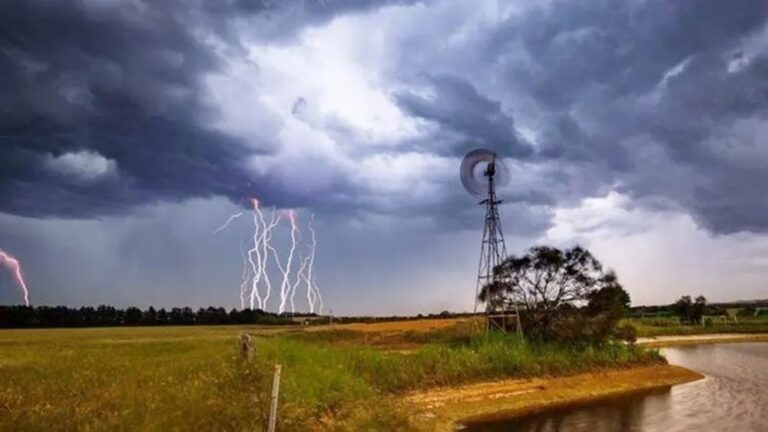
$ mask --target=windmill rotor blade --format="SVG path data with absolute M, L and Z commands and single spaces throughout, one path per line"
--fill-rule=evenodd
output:
M 507 167 L 494 151 L 487 149 L 477 149 L 469 152 L 463 159 L 460 170 L 460 175 L 462 183 L 466 190 L 473 196 L 480 198 L 485 197 L 488 192 L 489 182 L 487 174 L 492 173 L 496 185 L 504 185 L 508 179 Z

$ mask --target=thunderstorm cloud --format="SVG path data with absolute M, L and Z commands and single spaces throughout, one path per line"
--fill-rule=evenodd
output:
M 512 181 L 502 189 L 502 214 L 511 249 L 519 250 L 538 242 L 583 242 L 603 252 L 602 259 L 625 274 L 633 297 L 646 302 L 670 301 L 670 296 L 700 289 L 694 281 L 670 294 L 660 287 L 676 285 L 683 265 L 670 256 L 648 288 L 641 280 L 647 268 L 625 255 L 631 244 L 652 244 L 661 232 L 688 232 L 699 250 L 710 250 L 695 262 L 706 266 L 728 250 L 747 261 L 768 253 L 764 237 L 768 230 L 768 54 L 768 5 L 762 0 L 520 1 L 245 1 L 82 1 L 6 0 L 0 25 L 0 247 L 15 248 L 27 263 L 41 302 L 191 303 L 233 303 L 241 238 L 203 236 L 253 196 L 267 205 L 316 212 L 325 247 L 318 271 L 342 312 L 390 313 L 465 307 L 470 303 L 481 216 L 457 179 L 461 156 L 476 147 L 495 148 L 505 159 Z M 738 297 L 760 296 L 756 280 L 768 271 L 758 266 L 722 264 L 722 273 L 737 274 Z M 414 303 L 401 299 L 417 285 L 424 295 Z M 704 291 L 712 298 L 723 297 L 714 283 Z

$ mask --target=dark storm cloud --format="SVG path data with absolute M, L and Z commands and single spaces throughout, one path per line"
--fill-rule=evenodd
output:
M 141 3 L 84 1 L 67 3 L 23 0 L 6 2 L 0 17 L 0 141 L 3 155 L 0 159 L 0 211 L 31 216 L 88 216 L 120 211 L 137 204 L 221 195 L 237 200 L 255 194 L 276 205 L 301 205 L 301 199 L 279 190 L 265 174 L 258 178 L 245 170 L 246 157 L 272 150 L 272 142 L 247 143 L 209 127 L 217 112 L 206 104 L 202 87 L 204 76 L 220 69 L 224 54 L 236 56 L 243 50 L 234 25 L 237 19 L 262 19 L 283 23 L 269 37 L 287 37 L 304 26 L 328 21 L 334 14 L 347 10 L 366 10 L 375 6 L 375 2 L 159 2 Z M 298 10 L 303 20 L 286 24 Z
M 640 95 L 650 90 L 667 70 L 690 55 L 720 50 L 762 26 L 765 21 L 766 4 L 759 0 L 744 0 L 726 3 L 715 0 L 671 2 L 653 0 L 638 2 L 568 2 L 560 1 L 526 15 L 511 18 L 499 31 L 496 41 L 502 50 L 510 39 L 519 38 L 537 67 L 512 67 L 513 79 L 525 81 L 539 101 L 553 109 L 566 110 L 599 85 L 606 97 L 623 97 L 629 95 Z
M 764 51 L 740 71 L 730 72 L 728 63 L 746 40 L 764 29 L 768 8 L 763 1 L 743 1 L 734 3 L 690 2 L 644 2 L 638 5 L 621 7 L 596 4 L 560 4 L 541 18 L 525 21 L 527 49 L 537 57 L 542 73 L 528 79 L 539 102 L 555 112 L 576 109 L 593 130 L 591 139 L 583 140 L 576 125 L 573 132 L 561 135 L 562 146 L 595 149 L 594 159 L 614 168 L 614 180 L 625 184 L 625 191 L 640 197 L 647 194 L 667 197 L 681 205 L 706 227 L 715 232 L 728 233 L 743 230 L 768 231 L 768 218 L 759 216 L 767 214 L 768 203 L 755 192 L 768 184 L 767 166 L 751 170 L 749 160 L 736 161 L 729 155 L 731 146 L 740 147 L 751 144 L 732 140 L 728 130 L 736 120 L 753 118 L 764 120 L 768 103 L 768 70 Z M 668 176 L 652 168 L 632 175 L 637 183 L 625 182 L 624 174 L 632 168 L 632 161 L 641 149 L 625 144 L 627 137 L 648 135 L 663 148 L 665 157 L 681 170 L 688 169 L 712 180 L 698 183 L 695 177 L 683 180 L 689 187 L 681 193 L 679 188 L 667 182 Z M 539 29 L 550 29 L 547 37 L 541 37 Z
M 764 1 L 649 1 L 637 2 L 554 2 L 525 10 L 477 31 L 456 36 L 449 25 L 419 30 L 420 41 L 405 35 L 391 51 L 397 60 L 393 100 L 404 113 L 429 125 L 424 135 L 385 149 L 357 145 L 361 131 L 326 125 L 325 133 L 345 141 L 339 145 L 355 160 L 377 153 L 417 152 L 457 158 L 472 147 L 492 147 L 525 166 L 518 171 L 509 197 L 535 208 L 572 204 L 614 186 L 641 201 L 666 202 L 690 212 L 700 224 L 715 232 L 768 231 L 768 204 L 758 192 L 768 184 L 761 143 L 746 144 L 732 133 L 740 121 L 763 121 L 768 103 L 768 59 L 764 48 L 752 53 L 744 47 L 748 40 L 765 34 L 766 8 Z M 119 211 L 136 204 L 220 195 L 236 201 L 253 194 L 279 206 L 327 205 L 346 213 L 354 208 L 418 215 L 459 207 L 457 185 L 431 180 L 436 198 L 416 207 L 404 196 L 397 202 L 383 206 L 368 203 L 387 199 L 353 183 L 343 168 L 323 166 L 323 160 L 305 162 L 308 178 L 322 178 L 334 196 L 314 188 L 286 187 L 284 176 L 246 168 L 248 156 L 273 152 L 279 144 L 269 133 L 250 143 L 210 127 L 219 113 L 206 104 L 202 80 L 229 59 L 244 54 L 243 35 L 261 42 L 288 43 L 307 26 L 321 25 L 345 14 L 374 11 L 381 6 L 416 3 L 403 1 L 330 1 L 278 2 L 240 0 L 223 2 L 126 3 L 21 1 L 8 3 L 0 19 L 0 142 L 4 153 L 0 163 L 0 211 L 26 215 L 85 216 Z M 535 141 L 521 133 L 520 113 L 527 115 L 527 128 L 536 130 Z
M 172 3 L 144 10 L 137 6 L 33 1 L 5 3 L 0 20 L 0 69 L 4 72 L 0 88 L 0 135 L 4 155 L 0 163 L 0 211 L 40 217 L 46 215 L 84 216 L 117 211 L 134 204 L 217 194 L 235 197 L 249 185 L 238 158 L 245 153 L 244 145 L 223 134 L 205 129 L 200 126 L 207 113 L 198 91 L 200 75 L 215 68 L 220 59 L 193 34 L 197 26 L 208 23 Z M 51 159 L 84 156 L 114 162 L 115 174 L 85 180 L 61 175 L 45 163 Z
M 298 30 L 310 26 L 316 26 L 324 24 L 336 17 L 345 14 L 365 12 L 386 6 L 408 5 L 427 2 L 423 0 L 286 0 L 282 1 L 268 0 L 234 0 L 231 4 L 238 14 L 257 18 L 257 25 L 249 29 L 254 34 L 262 38 L 268 38 L 274 41 L 280 41 L 291 37 Z
M 476 147 L 493 148 L 506 155 L 517 157 L 524 157 L 531 154 L 531 147 L 523 142 L 514 127 L 514 120 L 503 112 L 500 103 L 478 93 L 477 89 L 469 82 L 460 78 L 446 75 L 426 75 L 425 79 L 428 83 L 428 87 L 434 97 L 428 98 L 412 92 L 403 92 L 395 95 L 396 102 L 405 112 L 417 117 L 437 123 L 443 129 L 459 134 L 450 149 L 430 149 L 438 152 L 451 150 L 455 155 L 462 155 Z
M 538 132 L 533 159 L 566 168 L 581 165 L 579 173 L 599 180 L 582 189 L 573 175 L 562 176 L 563 185 L 573 185 L 552 194 L 553 201 L 562 204 L 597 193 L 599 184 L 616 187 L 639 200 L 662 198 L 692 215 L 703 226 L 718 234 L 744 230 L 768 232 L 768 202 L 761 195 L 768 183 L 765 143 L 734 137 L 739 121 L 764 121 L 768 104 L 768 53 L 766 49 L 768 5 L 758 0 L 731 2 L 709 1 L 575 2 L 557 1 L 513 15 L 474 37 L 465 38 L 436 68 L 456 70 L 457 77 L 432 84 L 436 95 L 431 99 L 407 93 L 398 97 L 399 105 L 413 116 L 438 122 L 443 128 L 471 136 L 480 142 L 511 142 L 513 127 L 521 123 L 494 110 L 502 102 L 528 114 L 530 123 Z M 756 38 L 759 48 L 751 53 L 744 47 Z M 734 69 L 733 61 L 743 62 Z

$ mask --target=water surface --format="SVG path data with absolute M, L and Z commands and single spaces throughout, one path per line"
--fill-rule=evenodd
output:
M 680 365 L 706 374 L 706 379 L 691 383 L 675 386 L 670 389 L 585 405 L 556 410 L 514 420 L 498 420 L 491 422 L 468 425 L 468 431 L 570 432 L 633 431 L 768 431 L 768 343 L 734 343 L 666 348 L 664 353 L 671 364 Z

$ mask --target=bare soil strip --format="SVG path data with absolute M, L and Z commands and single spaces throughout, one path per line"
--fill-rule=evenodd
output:
M 703 378 L 701 374 L 678 366 L 666 365 L 658 365 L 620 370 L 595 372 L 563 377 L 528 379 L 513 379 L 411 393 L 406 399 L 421 415 L 425 422 L 437 424 L 436 430 L 453 430 L 458 422 L 491 417 L 516 417 L 552 408 L 658 389 L 667 388 L 673 385 L 694 381 Z

